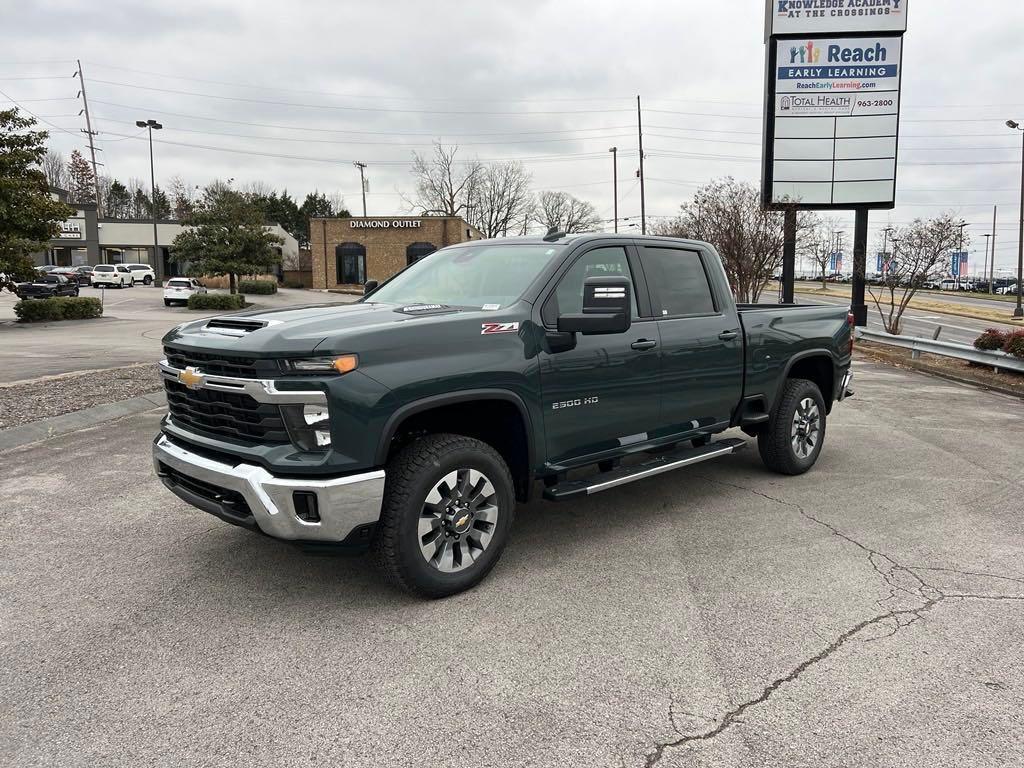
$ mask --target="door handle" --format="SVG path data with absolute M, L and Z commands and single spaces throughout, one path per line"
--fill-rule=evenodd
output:
M 657 341 L 642 339 L 636 341 L 631 344 L 631 349 L 639 351 L 644 351 L 652 349 L 657 346 Z
M 737 331 L 722 331 L 718 336 L 719 339 L 725 341 L 730 341 L 736 339 L 739 335 Z

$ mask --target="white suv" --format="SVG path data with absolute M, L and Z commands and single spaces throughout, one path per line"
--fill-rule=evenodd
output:
M 135 283 L 135 279 L 131 271 L 124 264 L 101 264 L 93 267 L 93 273 L 91 279 L 91 285 L 95 287 L 106 286 L 122 288 L 126 286 L 133 287 Z
M 180 277 L 170 279 L 165 283 L 164 296 L 164 302 L 165 306 L 170 306 L 175 302 L 182 302 L 187 303 L 190 296 L 197 294 L 204 294 L 208 292 L 206 288 L 193 278 Z
M 156 278 L 154 270 L 150 265 L 138 263 L 127 263 L 123 265 L 129 269 L 133 276 L 136 282 L 141 282 L 148 286 L 152 284 Z

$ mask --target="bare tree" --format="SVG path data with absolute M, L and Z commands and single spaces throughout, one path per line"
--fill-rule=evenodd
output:
M 419 208 L 424 215 L 455 216 L 467 215 L 469 206 L 484 173 L 484 165 L 478 160 L 461 161 L 456 159 L 459 147 L 455 145 L 449 147 L 436 143 L 432 156 L 424 156 L 414 152 L 413 173 L 415 180 L 415 199 L 405 201 L 412 208 Z
M 169 183 L 169 192 L 172 216 L 175 220 L 184 221 L 194 212 L 198 197 L 195 186 L 185 182 L 180 175 L 173 175 Z
M 469 221 L 487 238 L 499 237 L 525 233 L 533 217 L 534 203 L 530 187 L 533 178 L 518 161 L 489 164 L 483 167 L 470 199 Z
M 543 191 L 538 195 L 535 222 L 548 229 L 555 229 L 569 234 L 594 231 L 600 226 L 600 219 L 592 204 L 560 191 Z
M 751 184 L 728 177 L 710 183 L 698 190 L 691 203 L 682 205 L 680 215 L 655 227 L 654 232 L 658 234 L 702 240 L 713 244 L 720 254 L 733 291 L 738 301 L 756 303 L 764 289 L 782 264 L 783 230 L 784 212 L 762 209 L 759 189 Z M 814 230 L 815 218 L 810 212 L 797 212 L 797 248 L 807 248 L 808 236 Z
M 832 255 L 837 249 L 838 233 L 842 231 L 838 222 L 834 217 L 822 220 L 816 220 L 814 228 L 806 233 L 805 240 L 805 252 L 810 256 L 818 268 L 818 274 L 821 280 L 823 291 L 827 289 L 827 271 L 831 263 Z
M 55 188 L 67 191 L 69 184 L 67 165 L 62 154 L 48 149 L 41 163 L 41 166 L 44 173 L 48 184 L 51 189 Z
M 67 168 L 70 198 L 71 202 L 82 203 L 96 202 L 96 192 L 94 176 L 92 168 L 77 149 L 72 152 L 70 161 Z
M 951 251 L 959 245 L 962 220 L 954 217 L 952 213 L 945 213 L 931 220 L 916 219 L 909 226 L 892 231 L 890 241 L 893 245 L 893 254 L 880 286 L 868 289 L 887 332 L 891 334 L 899 334 L 903 315 L 915 293 L 928 282 L 942 277 L 947 270 Z M 969 237 L 964 237 L 963 246 L 969 245 Z

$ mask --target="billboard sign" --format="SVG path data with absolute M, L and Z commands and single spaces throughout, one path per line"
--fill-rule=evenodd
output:
M 764 205 L 777 208 L 794 204 L 803 209 L 894 208 L 903 40 L 899 35 L 874 35 L 857 37 L 807 36 L 799 38 L 773 38 L 768 47 L 768 71 L 763 186 Z
M 766 19 L 766 39 L 773 36 L 860 33 L 904 33 L 907 28 L 907 0 L 768 0 Z

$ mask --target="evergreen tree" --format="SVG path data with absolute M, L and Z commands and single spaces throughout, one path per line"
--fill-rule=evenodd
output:
M 91 166 L 77 149 L 72 152 L 68 168 L 69 189 L 70 201 L 77 203 L 95 203 L 95 178 Z
M 16 282 L 30 279 L 33 273 L 33 264 L 29 254 L 45 249 L 47 241 L 57 234 L 59 223 L 74 214 L 74 210 L 54 199 L 50 193 L 46 175 L 41 166 L 46 154 L 45 140 L 48 136 L 47 132 L 29 130 L 37 123 L 34 119 L 20 116 L 16 109 L 0 111 L 0 290 L 7 288 L 12 290 Z

